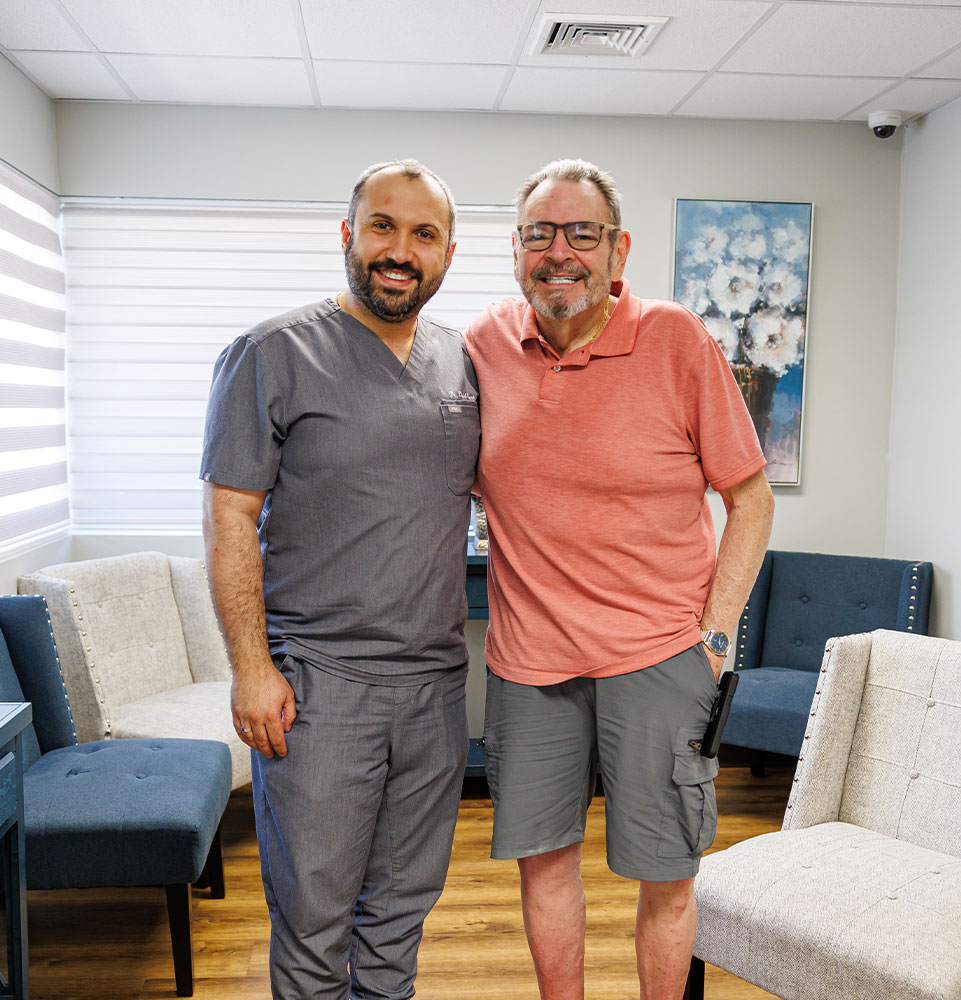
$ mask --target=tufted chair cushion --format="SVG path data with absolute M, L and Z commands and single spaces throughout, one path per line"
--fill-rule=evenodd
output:
M 27 884 L 30 889 L 80 888 L 102 886 L 158 885 L 196 882 L 231 791 L 231 769 L 229 749 L 222 743 L 200 740 L 140 739 L 91 742 L 50 751 L 29 769 L 24 779 Z

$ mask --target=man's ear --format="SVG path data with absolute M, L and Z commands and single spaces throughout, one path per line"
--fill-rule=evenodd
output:
M 449 269 L 452 259 L 456 245 L 456 243 L 452 242 L 447 252 L 447 256 L 446 260 L 445 271 Z
M 626 230 L 621 230 L 615 243 L 614 248 L 612 271 L 612 280 L 616 281 L 620 280 L 623 275 L 631 245 L 631 238 L 630 233 Z
M 349 220 L 345 218 L 341 223 L 341 237 L 342 251 L 346 253 L 347 245 L 351 236 L 351 232 Z

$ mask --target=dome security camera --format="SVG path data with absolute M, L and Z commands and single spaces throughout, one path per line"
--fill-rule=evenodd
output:
M 869 113 L 868 120 L 868 126 L 876 137 L 880 139 L 887 139 L 893 136 L 898 128 L 902 125 L 902 114 L 898 111 L 877 111 Z

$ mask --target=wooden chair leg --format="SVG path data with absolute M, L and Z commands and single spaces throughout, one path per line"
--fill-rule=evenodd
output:
M 214 837 L 203 869 L 197 881 L 194 886 L 203 889 L 210 888 L 212 899 L 223 899 L 225 895 L 225 885 L 221 833 L 221 829 L 219 825 Z
M 704 962 L 695 956 L 692 956 L 688 979 L 684 995 L 683 1000 L 704 1000 Z
M 751 774 L 755 777 L 765 777 L 764 751 L 760 750 L 751 750 L 750 764 Z
M 193 996 L 193 965 L 192 940 L 190 924 L 192 895 L 190 883 L 176 883 L 165 886 L 173 956 L 176 987 L 176 991 L 179 996 Z

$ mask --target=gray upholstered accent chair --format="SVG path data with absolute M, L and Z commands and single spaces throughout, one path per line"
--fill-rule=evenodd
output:
M 778 996 L 795 1000 L 958 1000 L 961 991 L 961 642 L 884 630 L 828 640 L 800 756 L 781 831 L 756 837 L 704 858 L 694 886 L 700 917 L 688 993 L 691 1000 L 703 998 L 703 962 L 714 964 Z
M 219 825 L 230 793 L 230 755 L 223 743 L 198 740 L 166 739 L 105 740 L 78 744 L 47 609 L 41 596 L 0 596 L 0 701 L 32 703 L 33 720 L 23 737 L 25 858 L 26 884 L 30 890 L 87 889 L 122 886 L 163 886 L 166 892 L 177 994 L 192 996 L 191 886 L 210 888 L 212 898 L 224 898 L 225 890 Z
M 148 552 L 49 566 L 18 578 L 18 592 L 46 597 L 80 742 L 116 738 L 171 737 L 216 740 L 227 744 L 231 754 L 234 789 L 250 782 L 250 752 L 234 732 L 229 705 L 230 667 L 207 585 L 204 564 L 199 560 Z

